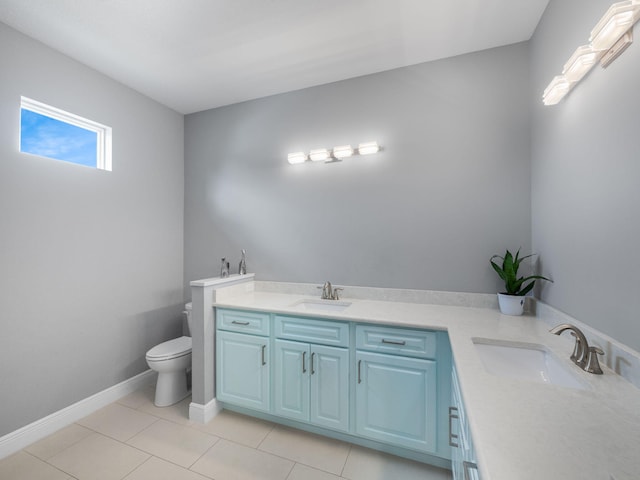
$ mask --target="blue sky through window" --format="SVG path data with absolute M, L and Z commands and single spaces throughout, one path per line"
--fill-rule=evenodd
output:
M 97 168 L 97 133 L 26 109 L 21 108 L 21 119 L 20 148 L 21 152 L 37 155 Z

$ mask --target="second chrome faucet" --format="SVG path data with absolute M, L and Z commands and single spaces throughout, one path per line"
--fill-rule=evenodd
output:
M 573 362 L 581 368 L 589 373 L 598 374 L 602 374 L 603 372 L 599 364 L 597 355 L 604 355 L 604 353 L 600 348 L 593 346 L 589 346 L 586 338 L 582 331 L 574 325 L 568 324 L 561 324 L 549 330 L 552 333 L 558 335 L 567 330 L 570 330 L 572 335 L 576 338 L 573 352 L 570 357 Z
M 339 300 L 339 292 L 344 289 L 337 287 L 332 287 L 331 283 L 328 280 L 323 286 L 317 288 L 322 288 L 322 292 L 321 299 L 328 300 Z

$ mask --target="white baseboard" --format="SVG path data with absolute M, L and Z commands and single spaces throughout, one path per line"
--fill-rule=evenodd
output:
M 0 459 L 12 454 L 39 440 L 44 438 L 111 403 L 153 382 L 155 378 L 155 371 L 148 370 L 62 409 L 8 434 L 0 437 Z
M 212 419 L 222 410 L 222 407 L 215 398 L 209 402 L 205 405 L 194 403 L 190 403 L 189 410 L 189 416 L 190 420 L 203 424 L 208 423 Z

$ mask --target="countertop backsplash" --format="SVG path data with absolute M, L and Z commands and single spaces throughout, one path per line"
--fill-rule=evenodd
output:
M 340 295 L 346 299 L 361 299 L 394 302 L 399 302 L 480 308 L 498 308 L 497 295 L 491 294 L 436 291 L 371 287 L 345 286 Z M 255 281 L 255 290 L 264 292 L 316 296 L 320 296 L 322 285 L 265 281 Z M 333 287 L 343 287 L 339 283 Z

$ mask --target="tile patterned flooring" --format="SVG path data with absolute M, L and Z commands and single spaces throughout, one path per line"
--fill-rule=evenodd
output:
M 189 398 L 171 407 L 159 408 L 153 405 L 153 387 L 149 386 L 128 396 L 0 461 L 0 480 L 166 480 L 345 480 L 451 480 L 451 473 L 445 470 L 403 459 L 339 441 L 299 431 L 226 411 L 222 412 L 205 426 L 188 420 Z

